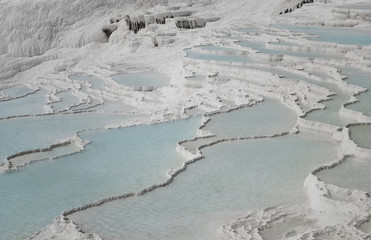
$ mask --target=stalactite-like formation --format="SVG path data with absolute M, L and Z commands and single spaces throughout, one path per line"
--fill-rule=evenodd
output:
M 130 31 L 132 31 L 136 33 L 141 29 L 142 29 L 151 24 L 165 24 L 167 18 L 175 18 L 184 17 L 192 15 L 192 11 L 176 11 L 174 12 L 168 12 L 160 13 L 153 15 L 146 15 L 132 16 L 126 15 L 125 20 L 128 26 Z
M 302 8 L 301 7 L 305 4 L 312 3 L 315 1 L 313 0 L 302 0 L 301 2 L 294 6 L 290 8 L 288 8 L 283 11 L 282 11 L 279 13 L 280 15 L 289 13 L 295 10 L 296 9 Z
M 201 28 L 205 26 L 206 25 L 206 21 L 204 19 L 200 18 L 184 18 L 182 19 L 178 19 L 176 22 L 176 24 L 177 28 L 192 29 L 197 28 Z

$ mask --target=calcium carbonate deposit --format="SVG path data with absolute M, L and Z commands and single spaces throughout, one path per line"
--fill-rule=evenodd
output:
M 165 240 L 310 239 L 371 239 L 371 107 L 371 6 L 368 0 L 110 0 L 0 0 L 0 240 L 95 239 Z

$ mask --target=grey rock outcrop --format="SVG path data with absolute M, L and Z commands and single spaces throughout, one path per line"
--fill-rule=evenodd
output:
M 146 15 L 132 16 L 126 15 L 125 20 L 128 26 L 130 31 L 132 31 L 136 33 L 141 29 L 142 29 L 151 24 L 165 24 L 167 18 L 175 18 L 184 17 L 192 15 L 192 11 L 173 11 L 171 12 L 167 12 L 159 13 L 152 15 Z
M 115 25 L 111 24 L 111 25 L 104 26 L 102 27 L 102 31 L 106 34 L 107 38 L 109 38 L 113 32 L 117 30 L 118 26 L 117 28 L 117 25 Z
M 200 28 L 205 27 L 206 23 L 206 22 L 204 19 L 200 18 L 181 18 L 176 20 L 176 24 L 177 28 L 190 29 Z
M 302 8 L 301 7 L 305 4 L 312 3 L 315 1 L 313 0 L 303 0 L 299 1 L 297 3 L 293 3 L 293 5 L 289 7 L 288 7 L 283 10 L 279 12 L 280 15 L 290 13 L 296 9 Z

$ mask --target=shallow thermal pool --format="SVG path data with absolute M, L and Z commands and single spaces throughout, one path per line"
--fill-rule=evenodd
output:
M 262 29 L 256 28 L 250 27 L 252 28 L 244 28 L 238 29 L 238 32 L 247 33 L 261 33 L 262 31 Z
M 104 129 L 108 125 L 117 125 L 133 117 L 146 117 L 127 114 L 107 114 L 107 112 L 122 112 L 135 111 L 135 106 L 117 96 L 110 95 L 112 81 L 84 75 L 70 75 L 72 82 L 81 84 L 81 89 L 71 88 L 57 94 L 63 100 L 50 105 L 57 111 L 97 109 L 103 112 L 23 117 L 0 120 L 0 157 L 2 161 L 8 156 L 22 151 L 46 147 L 62 139 L 74 137 L 77 133 L 79 138 L 90 141 L 82 152 L 66 155 L 80 149 L 76 146 L 68 146 L 43 155 L 52 159 L 31 164 L 14 171 L 0 175 L 0 240 L 14 240 L 27 238 L 48 224 L 64 211 L 92 202 L 130 192 L 137 192 L 154 184 L 166 181 L 169 168 L 179 168 L 184 160 L 175 150 L 177 142 L 196 138 L 196 130 L 201 125 L 200 117 L 158 124 L 115 129 Z M 279 137 L 232 141 L 226 141 L 201 149 L 205 158 L 188 166 L 186 171 L 176 176 L 171 184 L 139 196 L 111 202 L 67 216 L 86 232 L 96 233 L 107 239 L 207 239 L 215 239 L 216 232 L 219 227 L 253 210 L 281 204 L 292 204 L 305 201 L 303 183 L 309 172 L 326 163 L 333 161 L 338 157 L 339 143 L 334 141 L 330 136 L 301 130 L 298 134 L 289 134 Z M 267 98 L 255 106 L 210 116 L 211 120 L 203 129 L 215 133 L 215 137 L 202 139 L 192 142 L 184 142 L 184 146 L 195 152 L 198 146 L 220 139 L 278 134 L 292 130 L 297 120 L 297 115 L 277 100 Z M 308 114 L 306 119 L 343 126 L 349 122 L 338 115 L 341 105 L 349 100 L 350 94 L 342 92 L 335 84 L 294 73 L 287 72 L 273 65 L 261 62 L 255 68 L 321 86 L 336 94 L 332 100 L 325 101 L 326 109 Z M 0 101 L 0 117 L 44 113 L 48 100 L 46 90 L 32 91 L 24 87 L 12 87 L 3 91 L 11 97 L 19 96 L 18 100 Z M 368 163 L 349 158 L 346 162 L 335 168 L 319 173 L 321 179 L 341 186 L 361 189 L 370 192 L 369 172 L 370 168 Z M 317 36 L 316 41 L 340 42 L 344 44 L 371 45 L 370 33 L 353 29 L 276 25 L 277 29 L 283 28 Z M 225 62 L 258 63 L 246 55 L 222 55 L 224 51 L 234 51 L 228 47 L 208 45 L 185 50 L 188 58 Z M 134 88 L 170 86 L 170 80 L 165 76 L 151 72 L 113 75 L 112 79 L 119 84 Z M 370 127 L 350 127 L 353 140 L 361 146 L 369 146 Z M 263 52 L 309 57 L 321 57 L 322 54 L 272 50 L 257 42 L 249 46 Z M 203 71 L 186 80 L 187 84 L 201 88 L 208 83 Z M 370 88 L 367 74 L 359 78 L 357 74 L 349 73 L 348 82 Z M 362 105 L 362 113 L 367 114 L 370 96 L 367 92 L 358 96 L 362 103 L 347 106 L 352 109 Z M 263 30 L 251 28 L 239 31 L 258 35 Z M 312 71 L 313 76 L 328 77 L 325 73 Z M 198 88 L 191 88 L 197 95 Z M 284 45 L 295 45 L 284 41 Z M 38 155 L 29 156 L 37 159 Z
M 236 217 L 240 216 L 253 209 L 286 203 L 295 203 L 304 198 L 302 188 L 302 184 L 307 174 L 317 166 L 334 159 L 337 151 L 337 144 L 325 136 L 303 132 L 301 134 L 285 136 L 272 139 L 263 139 L 222 143 L 202 150 L 207 157 L 189 166 L 185 172 L 177 176 L 174 182 L 168 186 L 140 196 L 112 202 L 99 207 L 76 213 L 68 217 L 88 232 L 94 232 L 108 239 L 214 239 L 217 228 Z
M 9 97 L 6 99 L 17 98 L 18 98 L 32 93 L 36 91 L 34 90 L 29 88 L 23 85 L 16 85 L 9 88 L 8 88 L 1 90 Z
M 219 114 L 211 116 L 211 121 L 202 129 L 212 133 L 221 138 L 241 137 L 248 136 L 258 136 L 274 134 L 290 131 L 296 125 L 297 116 L 295 112 L 282 104 L 278 100 L 274 100 L 266 97 L 263 102 L 259 103 L 255 106 L 248 107 L 233 111 L 227 114 Z
M 8 101 L 0 101 L 0 118 L 4 118 L 14 116 L 41 114 L 45 113 L 44 107 L 47 103 L 47 91 L 42 89 L 42 90 L 37 91 L 28 95 Z
M 314 121 L 321 122 L 341 127 L 351 122 L 351 121 L 342 117 L 339 113 L 340 109 L 341 109 L 342 105 L 348 101 L 350 97 L 350 94 L 348 94 L 342 93 L 339 89 L 337 94 L 333 96 L 331 96 L 331 99 L 322 102 L 320 102 L 326 106 L 327 107 L 323 110 L 318 110 L 310 112 L 305 118 L 306 119 Z
M 74 93 L 70 90 L 66 91 L 64 91 L 57 94 L 55 95 L 58 97 L 60 97 L 60 101 L 56 102 L 51 105 L 52 106 L 54 111 L 57 112 L 63 111 L 67 111 L 71 109 L 71 107 L 76 106 L 80 103 L 80 98 L 73 94 Z
M 236 51 L 236 49 L 231 48 L 223 46 L 213 45 L 204 45 L 206 46 L 201 46 L 199 47 L 205 50 L 212 51 Z
M 371 124 L 367 125 L 357 125 L 349 127 L 350 132 L 350 136 L 353 141 L 360 147 L 362 148 L 371 149 Z
M 345 81 L 351 84 L 353 84 L 368 89 L 368 91 L 362 93 L 356 96 L 357 99 L 359 99 L 359 102 L 347 106 L 345 107 L 355 111 L 362 112 L 364 115 L 371 116 L 371 106 L 370 102 L 371 96 L 371 74 L 367 72 L 361 71 L 357 69 L 340 69 L 342 70 L 342 74 L 348 77 Z
M 247 47 L 257 51 L 261 53 L 273 55 L 285 55 L 298 57 L 307 58 L 333 58 L 338 57 L 338 55 L 325 53 L 311 52 L 299 52 L 291 51 L 279 50 L 267 48 L 267 47 L 266 43 L 262 42 L 240 41 L 242 42 L 235 43 L 243 47 Z
M 96 233 L 104 238 L 116 239 L 215 239 L 217 228 L 251 210 L 281 204 L 290 204 L 304 201 L 302 184 L 309 172 L 321 165 L 333 161 L 338 155 L 338 144 L 328 136 L 317 133 L 302 131 L 298 134 L 272 138 L 223 142 L 201 150 L 206 158 L 188 166 L 186 171 L 178 175 L 170 185 L 147 193 L 143 195 L 113 202 L 72 214 L 68 217 L 87 232 Z M 222 138 L 273 134 L 291 130 L 296 121 L 296 115 L 276 101 L 267 99 L 255 106 L 234 111 L 210 116 L 211 121 L 202 129 L 214 133 L 215 137 L 182 144 L 194 152 L 198 144 L 204 144 Z M 288 73 L 287 77 L 294 77 L 328 89 L 336 94 L 332 100 L 325 101 L 326 110 L 309 113 L 306 119 L 343 126 L 349 121 L 340 117 L 339 112 L 342 105 L 349 100 L 350 94 L 342 92 L 335 84 L 324 81 L 318 81 L 297 75 L 293 76 Z M 292 26 L 287 29 L 318 35 L 317 41 L 334 41 L 346 44 L 366 45 L 371 43 L 368 33 L 354 31 L 357 40 L 342 36 L 349 33 L 348 29 L 334 29 Z M 247 56 L 207 54 L 207 50 L 224 51 L 221 47 L 208 46 L 200 49 L 186 49 L 187 57 L 198 59 L 231 62 L 255 62 Z M 326 74 L 319 72 L 311 72 L 319 77 L 330 78 Z M 262 47 L 259 42 L 251 48 Z M 314 57 L 320 57 L 320 54 L 310 54 Z
M 320 172 L 316 175 L 324 182 L 330 183 L 343 188 L 356 189 L 370 193 L 371 193 L 371 162 L 367 161 L 360 160 L 356 158 L 350 157 L 345 162 L 334 168 L 328 169 Z
M 23 239 L 30 236 L 48 224 L 63 211 L 105 198 L 133 191 L 138 191 L 153 184 L 162 182 L 167 179 L 167 171 L 171 168 L 180 167 L 184 159 L 175 151 L 177 142 L 186 139 L 195 137 L 196 131 L 200 123 L 200 118 L 192 118 L 190 119 L 152 125 L 123 128 L 119 129 L 86 131 L 78 135 L 83 139 L 91 141 L 86 147 L 86 151 L 52 160 L 39 162 L 35 164 L 31 164 L 16 171 L 0 175 L 0 210 L 1 214 L 0 223 L 1 240 Z
M 133 117 L 129 115 L 110 114 L 90 113 L 82 113 L 78 114 L 66 114 L 32 117 L 28 117 L 0 120 L 0 158 L 2 162 L 8 156 L 22 151 L 45 148 L 53 144 L 58 140 L 63 139 L 70 138 L 74 136 L 76 132 L 84 130 L 99 128 L 103 128 L 108 125 L 115 124 L 120 124 L 123 120 Z
M 371 31 L 362 30 L 351 28 L 337 28 L 314 26 L 288 25 L 273 25 L 272 27 L 279 29 L 286 29 L 291 31 L 304 33 L 312 35 L 311 38 L 316 41 L 333 42 L 342 44 L 359 45 L 371 45 L 371 39 L 370 37 Z
M 305 119 L 318 122 L 321 122 L 341 127 L 351 122 L 350 120 L 342 117 L 339 112 L 343 104 L 348 102 L 352 94 L 344 92 L 334 83 L 327 81 L 327 79 L 331 77 L 320 71 L 312 71 L 310 75 L 315 76 L 322 78 L 322 80 L 317 81 L 300 75 L 274 69 L 272 72 L 283 75 L 289 78 L 301 80 L 321 87 L 330 91 L 329 93 L 333 93 L 333 95 L 329 96 L 328 95 L 329 99 L 321 102 L 321 104 L 325 105 L 325 109 L 317 110 L 309 112 L 305 117 Z

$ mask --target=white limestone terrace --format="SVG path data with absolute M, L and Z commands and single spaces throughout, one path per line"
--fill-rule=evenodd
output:
M 54 159 L 68 155 L 76 153 L 83 150 L 85 145 L 88 143 L 85 141 L 76 136 L 76 137 L 57 143 L 51 145 L 45 148 L 39 149 L 28 150 L 21 152 L 8 156 L 4 162 L 0 163 L 0 173 L 5 173 L 13 170 L 17 170 L 17 169 L 33 162 L 38 161 L 49 159 Z M 58 149 L 63 149 L 62 154 L 58 153 Z
M 352 4 L 352 0 L 332 1 L 316 1 L 312 4 L 307 4 L 289 14 L 279 16 L 279 12 L 290 6 L 297 6 L 301 1 L 288 0 L 276 1 L 206 1 L 201 3 L 188 1 L 141 1 L 134 3 L 130 1 L 77 1 L 73 6 L 64 1 L 52 1 L 38 0 L 33 2 L 0 0 L 1 36 L 4 41 L 0 43 L 0 84 L 24 84 L 33 89 L 47 89 L 50 103 L 57 101 L 57 93 L 73 88 L 80 100 L 89 102 L 92 96 L 102 100 L 106 99 L 121 100 L 133 107 L 136 114 L 148 114 L 151 118 L 124 122 L 120 126 L 158 122 L 187 117 L 187 110 L 196 108 L 207 113 L 218 111 L 223 107 L 236 108 L 262 101 L 261 96 L 274 97 L 295 111 L 298 116 L 304 116 L 307 111 L 302 109 L 298 96 L 305 96 L 311 109 L 321 108 L 320 101 L 327 99 L 330 94 L 324 89 L 304 82 L 290 81 L 263 71 L 251 69 L 238 72 L 238 66 L 260 67 L 254 64 L 227 62 L 225 66 L 217 65 L 217 61 L 199 61 L 192 59 L 184 59 L 183 49 L 197 45 L 219 43 L 224 33 L 232 32 L 246 24 L 259 27 L 274 23 L 295 23 L 330 26 L 353 26 L 358 29 L 370 29 L 367 14 L 351 14 L 337 9 L 337 5 Z M 320 167 L 309 174 L 304 184 L 308 197 L 308 202 L 293 206 L 280 206 L 252 212 L 247 216 L 221 228 L 219 232 L 219 239 L 274 239 L 278 230 L 285 239 L 341 238 L 356 239 L 368 239 L 370 235 L 359 230 L 359 226 L 371 219 L 370 199 L 367 194 L 356 190 L 344 189 L 320 181 L 315 175 L 323 169 L 333 167 L 346 160 L 348 156 L 356 156 L 367 160 L 371 159 L 371 150 L 359 148 L 350 138 L 346 126 L 340 133 L 335 126 L 306 120 L 300 117 L 292 130 L 277 135 L 256 137 L 275 137 L 306 129 L 328 133 L 341 143 L 342 150 L 338 160 L 326 166 Z M 98 235 L 85 233 L 68 220 L 68 214 L 110 201 L 146 193 L 158 187 L 164 187 L 189 164 L 202 158 L 199 145 L 196 156 L 179 145 L 178 150 L 188 158 L 181 169 L 169 171 L 170 179 L 165 183 L 147 188 L 138 193 L 126 193 L 122 196 L 107 198 L 79 208 L 68 210 L 51 224 L 30 239 L 100 239 Z M 209 22 L 201 29 L 178 29 L 175 20 L 166 19 L 165 24 L 152 24 L 136 33 L 131 32 L 124 21 L 115 22 L 115 30 L 108 37 L 102 29 L 109 25 L 112 18 L 118 19 L 128 14 L 140 15 L 149 12 L 159 13 L 177 8 L 192 11 L 193 16 L 208 19 L 221 19 L 215 22 Z M 140 92 L 117 87 L 110 76 L 123 72 L 138 72 L 138 69 L 152 70 L 171 76 L 171 85 L 148 92 Z M 368 70 L 370 63 L 370 46 L 360 48 L 329 44 L 318 44 L 317 51 L 330 48 L 333 52 L 346 54 L 349 59 L 340 63 L 331 59 L 332 64 L 343 66 L 349 65 Z M 284 57 L 279 61 L 285 64 L 277 67 L 293 72 L 316 68 L 330 61 L 317 59 L 297 64 L 297 58 Z M 105 89 L 90 91 L 79 91 L 85 83 L 69 80 L 68 76 L 77 73 L 95 76 L 105 80 Z M 208 81 L 201 86 L 186 88 L 186 77 L 191 71 L 208 76 Z M 322 66 L 332 73 L 337 85 L 355 95 L 365 89 L 344 84 L 341 77 L 330 67 Z M 353 112 L 343 106 L 340 113 L 360 123 L 371 122 L 370 118 Z M 53 145 L 27 154 L 50 150 L 75 141 L 80 144 L 81 139 L 71 139 L 57 145 Z M 215 72 L 230 80 L 223 83 L 223 88 L 219 87 Z M 248 51 L 250 55 L 264 60 L 269 58 Z M 209 144 L 216 144 L 220 141 L 235 141 L 247 138 L 218 140 Z M 54 114 L 53 108 L 45 108 L 45 114 Z M 20 156 L 15 155 L 8 158 L 15 160 Z M 163 5 L 151 8 L 159 2 Z M 23 29 L 21 33 L 14 29 Z M 200 137 L 206 134 L 200 132 Z

